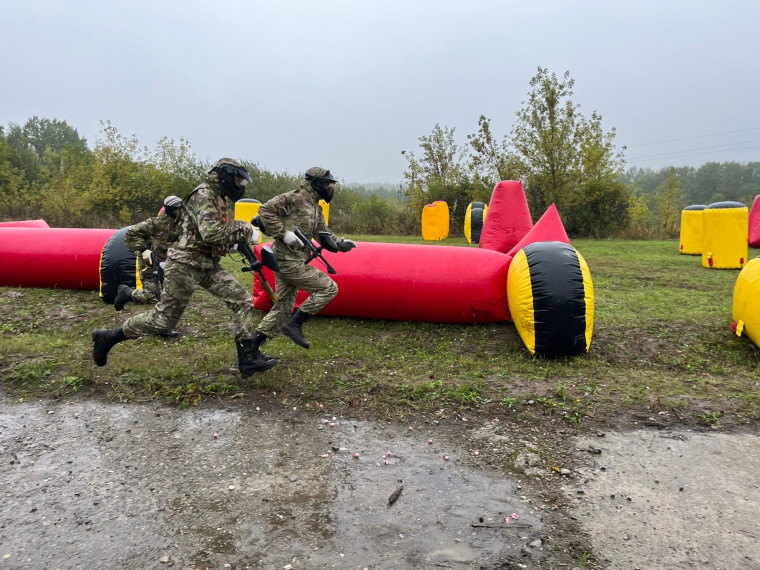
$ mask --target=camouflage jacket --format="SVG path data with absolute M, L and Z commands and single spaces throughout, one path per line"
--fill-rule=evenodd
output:
M 128 229 L 125 235 L 126 246 L 131 250 L 140 253 L 145 250 L 152 250 L 160 263 L 166 259 L 168 248 L 179 237 L 180 229 L 176 221 L 165 214 L 161 214 L 134 225 Z
M 246 222 L 229 218 L 226 199 L 222 192 L 216 173 L 211 173 L 205 182 L 196 187 L 184 200 L 179 216 L 181 231 L 179 238 L 172 247 L 171 258 L 186 262 L 195 262 L 205 258 L 215 261 L 228 253 L 231 245 L 241 243 L 248 243 L 252 235 L 252 226 Z
M 281 241 L 286 231 L 292 231 L 298 227 L 307 235 L 314 237 L 318 240 L 318 233 L 323 231 L 329 233 L 337 243 L 339 239 L 327 226 L 319 200 L 319 195 L 313 190 L 308 182 L 303 182 L 299 188 L 274 197 L 261 206 L 258 214 L 266 229 L 264 233 L 274 239 L 273 250 L 277 258 L 284 261 L 305 261 L 308 257 L 308 248 L 291 248 Z

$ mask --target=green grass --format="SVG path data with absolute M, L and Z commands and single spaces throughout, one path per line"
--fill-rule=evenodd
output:
M 148 338 L 122 343 L 111 352 L 108 367 L 98 368 L 91 361 L 91 329 L 119 326 L 125 318 L 145 308 L 131 305 L 121 314 L 101 302 L 94 291 L 0 288 L 0 382 L 5 393 L 15 399 L 70 395 L 100 397 L 129 402 L 159 399 L 178 406 L 196 405 L 210 398 L 270 399 L 278 404 L 396 419 L 433 413 L 440 415 L 475 413 L 521 421 L 564 420 L 570 424 L 601 422 L 629 412 L 675 415 L 694 426 L 723 428 L 760 421 L 760 349 L 748 339 L 731 333 L 732 293 L 739 270 L 712 270 L 701 267 L 701 257 L 679 255 L 676 241 L 574 240 L 573 245 L 588 262 L 594 286 L 595 318 L 591 349 L 586 355 L 550 360 L 531 357 L 511 322 L 486 325 L 455 325 L 329 317 L 312 318 L 303 328 L 313 346 L 308 352 L 282 337 L 266 343 L 264 351 L 280 359 L 279 367 L 243 382 L 236 371 L 236 355 L 228 309 L 204 291 L 198 291 L 178 328 L 183 336 L 178 340 Z M 231 260 L 223 261 L 250 288 L 251 274 L 242 274 Z M 390 241 L 382 236 L 356 236 L 357 241 Z M 429 245 L 467 245 L 463 238 Z M 418 237 L 396 242 L 423 243 Z M 750 259 L 760 252 L 750 249 Z

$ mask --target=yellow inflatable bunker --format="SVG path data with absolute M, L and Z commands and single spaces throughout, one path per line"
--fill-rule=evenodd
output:
M 449 209 L 447 203 L 443 201 L 436 201 L 423 207 L 421 222 L 423 239 L 427 241 L 439 241 L 448 237 L 449 233 Z
M 725 201 L 711 204 L 703 211 L 702 256 L 702 266 L 707 268 L 728 269 L 742 268 L 747 261 L 748 253 L 748 208 L 740 202 Z
M 681 219 L 679 253 L 689 255 L 697 255 L 702 254 L 703 216 L 703 211 L 708 207 L 705 205 L 690 205 L 681 211 Z
M 760 346 L 760 302 L 757 301 L 760 297 L 760 256 L 749 261 L 739 274 L 734 288 L 733 299 L 733 309 L 732 313 L 733 319 L 732 327 L 738 336 L 745 334 L 758 346 Z
M 479 244 L 480 238 L 488 207 L 484 202 L 473 202 L 468 205 L 465 215 L 464 234 L 470 244 Z
M 261 204 L 260 200 L 246 198 L 235 201 L 234 212 L 235 220 L 242 220 L 250 223 L 253 218 L 257 215 Z M 263 235 L 262 235 L 257 243 L 263 243 Z
M 594 315 L 594 299 L 592 279 L 586 261 L 570 244 L 558 241 L 534 242 L 519 250 L 513 259 L 508 270 L 507 285 L 508 304 L 513 322 L 529 352 L 537 356 L 551 357 L 582 354 L 588 351 L 591 343 Z

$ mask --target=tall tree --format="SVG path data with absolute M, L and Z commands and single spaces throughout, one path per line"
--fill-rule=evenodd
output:
M 556 204 L 561 213 L 564 208 L 572 205 L 582 185 L 591 180 L 603 184 L 613 181 L 622 172 L 623 158 L 614 148 L 614 128 L 606 133 L 601 127 L 602 116 L 594 112 L 588 120 L 580 112 L 580 106 L 572 102 L 574 82 L 567 70 L 561 80 L 547 69 L 539 67 L 538 72 L 530 81 L 531 90 L 523 107 L 517 114 L 517 120 L 510 134 L 513 162 L 525 185 L 529 201 L 539 216 L 552 203 Z
M 680 219 L 680 215 L 681 211 L 685 205 L 681 182 L 676 174 L 675 169 L 671 168 L 667 181 L 660 185 L 655 192 L 655 204 L 659 230 L 663 233 L 665 237 L 672 237 L 676 235 Z
M 482 200 L 489 195 L 484 195 L 482 187 L 476 186 L 468 175 L 464 165 L 465 151 L 458 146 L 454 139 L 455 128 L 440 127 L 437 123 L 430 135 L 421 137 L 419 146 L 422 152 L 419 160 L 413 152 L 402 151 L 409 164 L 404 176 L 408 186 L 406 192 L 410 198 L 409 209 L 419 218 L 424 206 L 437 200 L 447 202 L 454 228 L 459 228 L 468 204 L 474 199 Z

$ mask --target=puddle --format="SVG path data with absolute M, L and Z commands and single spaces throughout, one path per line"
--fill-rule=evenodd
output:
M 410 432 L 406 426 L 318 417 L 289 410 L 262 411 L 244 405 L 178 410 L 154 404 L 130 405 L 67 402 L 0 405 L 0 477 L 3 483 L 0 505 L 0 569 L 150 568 L 246 568 L 341 569 L 540 568 L 549 551 L 539 540 L 544 527 L 542 513 L 534 512 L 513 479 L 460 460 L 469 452 L 461 443 L 462 430 L 448 430 L 429 423 Z M 388 497 L 402 485 L 404 490 L 390 506 Z

